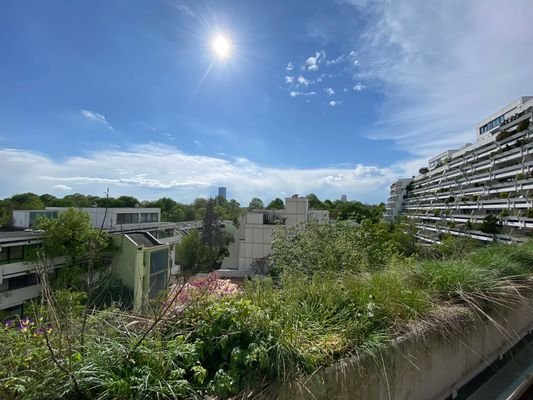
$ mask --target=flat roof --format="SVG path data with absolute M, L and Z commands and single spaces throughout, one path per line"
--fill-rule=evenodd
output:
M 145 247 L 153 247 L 161 245 L 161 243 L 154 238 L 149 234 L 146 232 L 132 232 L 126 234 L 135 244 L 139 246 L 142 245 Z
M 3 242 L 17 241 L 28 240 L 41 239 L 41 232 L 29 232 L 13 230 L 11 231 L 0 231 L 0 243 Z

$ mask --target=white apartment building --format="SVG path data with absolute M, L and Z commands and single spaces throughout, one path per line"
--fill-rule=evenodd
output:
M 326 210 L 314 210 L 309 208 L 308 198 L 296 195 L 285 199 L 285 210 L 251 210 L 241 216 L 239 227 L 233 233 L 235 240 L 229 247 L 229 257 L 225 258 L 222 265 L 223 270 L 229 269 L 236 270 L 246 273 L 250 271 L 254 261 L 271 255 L 273 236 L 273 231 L 277 225 L 296 226 L 302 225 L 310 221 L 314 221 L 318 223 L 329 223 L 329 212 Z
M 167 279 L 175 259 L 175 245 L 188 230 L 198 228 L 199 224 L 195 222 L 176 223 L 160 222 L 160 208 L 107 208 L 80 208 L 90 215 L 92 226 L 98 228 L 102 226 L 106 232 L 110 233 L 121 250 L 113 258 L 113 269 L 123 282 L 133 290 L 136 309 L 140 309 L 147 298 L 154 296 L 155 291 L 161 287 L 161 275 Z M 42 233 L 34 230 L 39 217 L 55 218 L 69 208 L 63 207 L 49 207 L 44 210 L 17 210 L 13 212 L 13 230 L 0 232 L 0 309 L 20 313 L 22 304 L 26 301 L 39 296 L 41 291 L 35 272 L 35 266 L 32 261 L 31 253 L 40 245 Z M 61 268 L 66 261 L 61 257 L 54 260 L 54 268 Z
M 476 124 L 476 143 L 466 145 L 461 149 L 444 152 L 431 159 L 426 167 L 420 168 L 420 174 L 412 179 L 397 181 L 391 187 L 391 194 L 385 217 L 392 219 L 403 214 L 416 224 L 419 239 L 429 242 L 439 242 L 444 234 L 471 237 L 482 241 L 521 242 L 533 235 L 533 96 L 527 96 L 518 99 Z M 406 181 L 411 181 L 405 188 L 405 194 L 397 196 Z
M 407 193 L 409 186 L 413 180 L 412 178 L 403 178 L 393 183 L 390 187 L 390 195 L 386 207 L 386 211 L 383 216 L 387 220 L 394 220 L 399 214 L 403 210 L 403 206 L 405 198 L 407 197 Z

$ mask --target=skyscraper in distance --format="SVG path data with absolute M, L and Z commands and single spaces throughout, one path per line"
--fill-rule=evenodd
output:
M 218 196 L 223 198 L 226 199 L 227 197 L 227 191 L 226 187 L 218 187 Z

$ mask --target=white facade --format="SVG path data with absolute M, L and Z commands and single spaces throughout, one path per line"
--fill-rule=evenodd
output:
M 418 229 L 418 237 L 427 242 L 439 242 L 444 234 L 470 237 L 484 241 L 519 242 L 533 236 L 533 97 L 522 97 L 476 125 L 477 142 L 452 153 L 446 162 L 415 177 L 397 214 L 390 212 L 389 217 L 394 218 L 399 214 L 403 214 L 412 220 Z M 499 232 L 489 232 L 483 224 L 486 217 L 492 213 L 501 224 L 498 228 Z M 391 188 L 391 199 L 395 189 L 394 184 Z M 439 159 L 439 155 L 431 160 Z
M 390 195 L 386 207 L 386 211 L 383 216 L 387 220 L 394 220 L 399 214 L 402 211 L 404 202 L 407 195 L 408 189 L 412 188 L 411 182 L 414 180 L 410 178 L 403 178 L 405 179 L 400 179 L 392 184 L 390 187 Z
M 318 223 L 329 223 L 329 212 L 326 210 L 317 210 L 309 209 L 308 199 L 304 197 L 295 196 L 285 199 L 285 210 L 253 210 L 248 212 L 241 216 L 240 224 L 234 235 L 235 242 L 231 244 L 229 248 L 230 256 L 223 261 L 222 269 L 237 269 L 241 271 L 250 271 L 252 265 L 255 260 L 269 256 L 271 254 L 274 230 L 277 225 L 296 226 L 302 225 L 310 221 L 314 221 Z
M 32 230 L 39 217 L 55 218 L 61 213 L 69 209 L 62 207 L 50 207 L 45 210 L 18 210 L 13 213 L 14 227 L 21 229 L 26 228 L 26 231 L 20 231 L 0 232 L 0 310 L 11 309 L 15 312 L 20 309 L 22 303 L 40 295 L 41 288 L 37 281 L 35 274 L 35 267 L 28 252 L 41 243 L 41 232 Z M 92 226 L 98 228 L 103 225 L 105 230 L 112 234 L 119 234 L 134 232 L 149 232 L 158 241 L 158 245 L 169 248 L 169 254 L 170 266 L 174 263 L 174 246 L 188 230 L 198 228 L 199 224 L 195 222 L 175 223 L 160 222 L 160 208 L 109 208 L 106 215 L 105 208 L 80 208 L 89 214 Z M 58 268 L 64 265 L 64 256 L 54 260 L 54 267 Z M 126 259 L 128 255 L 124 253 L 116 256 L 115 264 L 123 263 L 122 256 Z

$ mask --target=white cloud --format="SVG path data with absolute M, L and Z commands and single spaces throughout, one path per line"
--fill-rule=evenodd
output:
M 307 68 L 307 70 L 312 71 L 318 71 L 319 67 L 318 64 L 322 63 L 325 60 L 326 56 L 324 49 L 316 52 L 314 56 L 311 56 L 306 59 L 304 69 Z
M 173 4 L 179 12 L 183 15 L 187 17 L 196 17 L 196 13 L 188 6 L 181 1 L 179 0 L 174 0 Z
M 419 162 L 403 163 L 382 168 L 370 165 L 362 165 L 314 168 L 279 168 L 259 164 L 244 158 L 225 159 L 218 157 L 192 155 L 181 152 L 174 147 L 158 144 L 146 144 L 123 149 L 107 150 L 55 161 L 46 155 L 18 149 L 0 149 L 3 172 L 0 176 L 0 196 L 5 197 L 24 192 L 49 193 L 52 184 L 52 193 L 63 195 L 67 186 L 77 192 L 97 195 L 103 193 L 108 186 L 112 196 L 131 195 L 143 200 L 168 196 L 181 201 L 190 201 L 199 196 L 210 196 L 216 186 L 228 186 L 235 198 L 244 204 L 253 197 L 258 196 L 266 200 L 278 196 L 281 192 L 305 194 L 315 192 L 322 198 L 337 198 L 343 193 L 363 201 L 380 201 L 394 177 L 406 174 L 406 164 L 414 170 L 420 167 Z
M 305 78 L 301 75 L 297 77 L 297 82 L 299 85 L 308 86 L 311 82 L 311 81 Z
M 71 191 L 72 189 L 72 187 L 62 184 L 56 184 L 58 185 L 54 185 L 53 188 L 63 191 Z
M 327 87 L 329 88 L 325 88 L 324 91 L 329 95 L 334 95 L 335 93 L 335 91 L 331 88 Z
M 292 62 L 289 62 L 286 67 L 285 69 L 288 71 L 292 71 L 294 68 L 294 66 Z
M 353 90 L 358 92 L 362 91 L 365 87 L 363 84 L 359 83 L 358 83 L 353 86 Z
M 347 55 L 345 54 L 341 54 L 341 55 L 334 59 L 330 60 L 326 60 L 326 65 L 333 65 L 341 63 L 345 61 L 347 57 Z
M 290 84 L 292 84 L 294 81 L 294 77 L 292 76 L 285 76 L 285 83 Z
M 434 2 L 423 0 L 400 0 L 369 3 L 367 9 L 369 20 L 368 30 L 354 39 L 360 48 L 360 58 L 365 60 L 353 76 L 355 80 L 372 79 L 382 89 L 386 97 L 382 119 L 371 134 L 383 139 L 395 141 L 400 148 L 419 156 L 430 157 L 443 150 L 459 147 L 475 140 L 474 124 L 520 96 L 533 94 L 533 81 L 531 75 L 533 32 L 530 17 L 533 13 L 533 3 L 529 0 L 515 0 L 510 7 L 508 1 L 498 0 L 487 2 Z M 496 29 L 502 21 L 512 21 L 513 29 Z
M 198 140 L 194 140 L 193 142 L 196 146 L 201 147 L 203 147 L 203 144 Z
M 303 96 L 312 96 L 316 95 L 316 92 L 312 91 L 308 92 L 294 91 L 292 91 L 288 94 L 292 97 Z
M 80 109 L 81 113 L 86 119 L 97 122 L 108 127 L 110 130 L 114 130 L 113 128 L 106 119 L 104 115 L 88 110 L 84 109 Z
M 329 102 L 329 105 L 333 107 L 337 106 L 338 105 L 342 104 L 342 101 L 337 101 L 333 100 Z

